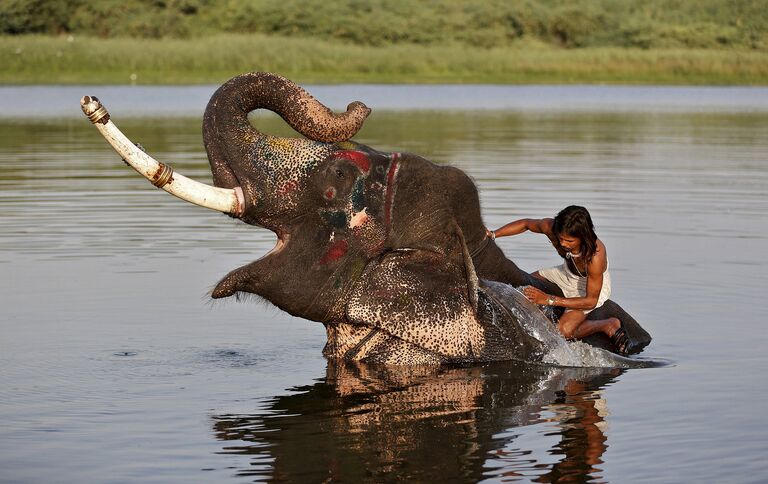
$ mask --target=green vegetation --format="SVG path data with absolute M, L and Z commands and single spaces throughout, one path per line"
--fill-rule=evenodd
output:
M 223 32 L 312 38 L 374 46 L 401 44 L 431 45 L 453 43 L 486 48 L 506 46 L 522 38 L 534 38 L 557 46 L 576 47 L 699 48 L 738 47 L 757 49 L 768 47 L 768 9 L 764 0 L 478 0 L 99 0 L 0 0 L 0 34 L 73 33 L 98 37 L 177 38 L 199 37 Z
M 527 0 L 512 2 L 505 0 L 261 0 L 257 1 L 209 0 L 0 0 L 0 83 L 218 83 L 238 73 L 254 70 L 272 70 L 302 82 L 439 82 L 550 83 L 579 82 L 633 83 L 768 84 L 768 11 L 763 0 Z
M 270 36 L 229 34 L 197 39 L 105 39 L 34 36 L 0 37 L 0 83 L 111 83 L 166 84 L 221 83 L 233 75 L 254 70 L 274 71 L 301 82 L 412 82 L 553 83 L 578 82 L 635 83 L 764 84 L 768 79 L 768 52 L 691 49 L 649 50 L 612 48 L 560 49 L 541 44 L 523 43 L 509 47 L 486 49 L 462 45 L 444 46 L 395 45 L 388 47 L 359 46 L 307 39 L 278 38 Z

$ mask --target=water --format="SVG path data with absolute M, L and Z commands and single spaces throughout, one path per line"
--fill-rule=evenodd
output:
M 614 284 L 614 296 L 655 338 L 642 357 L 671 361 L 665 368 L 623 370 L 533 367 L 510 363 L 454 369 L 388 368 L 331 364 L 320 355 L 326 337 L 321 325 L 291 317 L 257 301 L 211 303 L 207 294 L 222 275 L 270 250 L 274 236 L 167 196 L 124 166 L 79 111 L 79 96 L 93 93 L 103 100 L 124 132 L 185 175 L 210 181 L 200 134 L 200 113 L 212 88 L 0 88 L 0 421 L 0 482 L 129 482 L 376 481 L 402 479 L 426 481 L 764 482 L 768 477 L 768 426 L 762 412 L 768 392 L 764 301 L 768 219 L 768 90 L 762 88 L 454 87 L 392 87 L 382 96 L 372 87 L 322 87 L 319 98 L 337 106 L 359 97 L 375 109 L 357 140 L 384 150 L 412 151 L 468 171 L 479 184 L 486 223 L 495 228 L 514 218 L 550 216 L 571 202 L 589 207 L 609 254 Z M 530 271 L 558 262 L 543 237 L 528 234 L 499 240 L 508 255 Z M 262 116 L 256 121 L 270 133 L 290 134 L 278 119 Z

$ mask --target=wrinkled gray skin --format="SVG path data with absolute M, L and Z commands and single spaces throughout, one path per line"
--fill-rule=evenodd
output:
M 216 186 L 229 188 L 242 187 L 246 202 L 240 220 L 274 231 L 279 239 L 276 248 L 261 259 L 231 272 L 215 287 L 212 296 L 219 299 L 242 293 L 256 293 L 290 314 L 325 324 L 328 340 L 324 352 L 328 357 L 395 364 L 434 364 L 516 359 L 537 362 L 547 349 L 521 327 L 513 312 L 516 302 L 501 300 L 482 280 L 503 281 L 514 285 L 533 284 L 556 294 L 559 290 L 534 280 L 506 257 L 494 242 L 486 238 L 476 187 L 464 172 L 449 166 L 439 166 L 411 153 L 384 153 L 348 140 L 358 131 L 370 110 L 361 103 L 351 103 L 346 113 L 335 115 L 288 79 L 269 73 L 250 73 L 233 78 L 218 89 L 209 102 L 204 116 L 203 135 Z M 274 137 L 259 132 L 248 122 L 247 113 L 260 108 L 275 111 L 307 139 Z M 621 309 L 612 302 L 605 306 Z

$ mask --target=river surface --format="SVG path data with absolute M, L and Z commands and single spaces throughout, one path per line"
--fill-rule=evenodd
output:
M 608 251 L 613 280 L 613 297 L 655 338 L 641 357 L 669 362 L 665 367 L 640 369 L 570 368 L 503 363 L 465 368 L 394 368 L 332 363 L 320 354 L 326 338 L 322 325 L 292 317 L 256 300 L 211 303 L 208 293 L 223 274 L 270 251 L 276 238 L 269 232 L 184 203 L 152 187 L 124 165 L 79 110 L 80 95 L 99 95 L 122 130 L 161 161 L 170 162 L 178 172 L 205 181 L 211 180 L 200 132 L 201 113 L 214 87 L 0 87 L 0 482 L 345 482 L 410 480 L 420 482 L 765 482 L 768 478 L 768 364 L 765 295 L 768 285 L 768 88 L 415 86 L 319 86 L 311 91 L 337 109 L 358 98 L 375 110 L 356 140 L 386 151 L 410 151 L 466 170 L 479 186 L 486 224 L 494 228 L 516 218 L 551 216 L 569 203 L 588 207 Z M 498 241 L 509 257 L 529 272 L 559 261 L 543 236 L 526 234 Z M 291 134 L 276 116 L 256 116 L 254 122 L 270 133 Z

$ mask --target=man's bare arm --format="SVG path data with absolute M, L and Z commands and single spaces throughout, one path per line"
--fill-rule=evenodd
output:
M 516 235 L 529 231 L 544 234 L 550 237 L 553 219 L 549 218 L 541 219 L 533 219 L 527 218 L 525 219 L 520 219 L 509 223 L 493 231 L 488 231 L 488 235 L 492 238 Z
M 589 310 L 594 309 L 598 302 L 603 283 L 604 273 L 607 269 L 607 257 L 604 245 L 598 239 L 598 248 L 594 255 L 586 267 L 587 272 L 586 291 L 585 297 L 571 298 L 564 298 L 558 297 L 554 298 L 554 305 L 572 309 Z
M 598 249 L 587 267 L 587 280 L 586 295 L 582 297 L 567 298 L 558 296 L 550 295 L 534 287 L 526 287 L 523 292 L 532 302 L 542 305 L 549 305 L 563 307 L 567 309 L 590 310 L 596 306 L 603 286 L 604 273 L 607 269 L 607 256 L 605 246 L 598 239 Z

